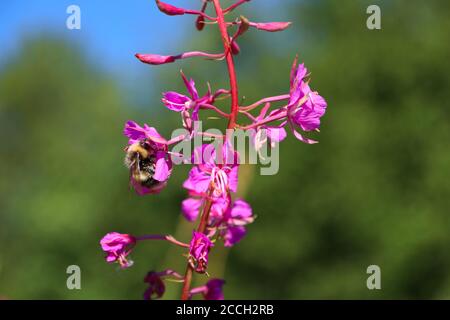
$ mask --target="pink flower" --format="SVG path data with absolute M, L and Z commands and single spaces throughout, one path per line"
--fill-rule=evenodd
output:
M 212 279 L 208 281 L 206 285 L 206 289 L 203 293 L 204 299 L 207 300 L 224 300 L 223 290 L 222 288 L 225 283 L 225 281 L 221 279 Z
M 211 145 L 204 145 L 194 150 L 192 161 L 198 165 L 194 167 L 190 170 L 188 179 L 184 182 L 183 187 L 198 194 L 206 194 L 210 186 L 212 187 L 214 196 L 222 196 L 226 197 L 229 191 L 236 192 L 238 184 L 238 153 L 230 148 L 228 145 L 223 145 L 220 152 L 216 152 L 214 145 L 210 144 Z
M 227 217 L 229 226 L 230 225 L 239 226 L 243 226 L 253 222 L 255 220 L 254 219 L 251 206 L 248 203 L 241 199 L 236 199 L 233 206 Z
M 192 106 L 196 104 L 197 100 L 199 100 L 199 96 L 193 79 L 187 80 L 182 71 L 181 74 L 184 83 L 190 96 L 190 97 L 180 94 L 176 92 L 167 92 L 163 94 L 163 98 L 162 100 L 165 105 L 171 110 L 179 112 L 183 110 L 191 108 Z
M 158 299 L 162 297 L 165 291 L 164 279 L 168 277 L 173 277 L 171 278 L 179 281 L 185 278 L 179 274 L 171 269 L 166 270 L 161 272 L 157 272 L 153 271 L 148 272 L 144 280 L 148 285 L 148 287 L 145 291 L 143 296 L 145 300 L 149 300 Z
M 320 119 L 325 113 L 327 106 L 326 100 L 316 92 L 311 90 L 308 83 L 304 80 L 308 72 L 303 63 L 297 67 L 297 59 L 296 57 L 291 73 L 291 82 L 290 97 L 287 109 L 288 122 L 295 136 L 300 140 L 309 144 L 316 143 L 316 141 L 303 137 L 300 133 L 296 131 L 294 127 L 299 127 L 304 131 L 311 131 L 318 130 L 320 126 Z
M 237 243 L 245 236 L 246 232 L 245 225 L 252 223 L 255 219 L 253 215 L 251 206 L 246 202 L 238 198 L 234 203 L 230 210 L 228 210 L 224 218 L 224 224 L 225 228 L 222 230 L 222 234 L 224 241 L 224 247 L 230 247 Z
M 190 258 L 190 262 L 195 270 L 197 272 L 202 273 L 206 272 L 208 261 L 208 256 L 210 249 L 213 245 L 213 244 L 207 236 L 202 233 L 194 231 L 192 239 L 190 243 L 190 248 L 189 252 Z
M 205 300 L 224 300 L 223 289 L 222 290 L 224 283 L 225 285 L 225 280 L 215 278 L 210 280 L 204 285 L 190 290 L 190 297 L 192 298 L 193 295 L 198 294 L 202 294 L 202 295 Z
M 133 262 L 127 259 L 127 257 L 136 243 L 136 239 L 132 236 L 127 234 L 121 234 L 116 232 L 112 232 L 107 234 L 101 239 L 100 243 L 103 251 L 107 252 L 106 261 L 109 263 L 118 262 L 122 268 L 126 268 L 132 266 Z
M 130 171 L 130 184 L 133 186 L 137 193 L 141 195 L 159 193 L 166 185 L 172 170 L 172 162 L 168 150 L 167 142 L 164 138 L 160 136 L 156 129 L 145 124 L 144 127 L 141 127 L 133 121 L 128 121 L 125 126 L 124 133 L 129 139 L 129 144 L 126 149 L 125 164 Z
M 191 131 L 192 129 L 192 121 L 198 121 L 199 119 L 198 113 L 201 106 L 205 104 L 214 103 L 214 97 L 211 93 L 209 87 L 207 93 L 204 97 L 200 98 L 196 88 L 195 83 L 193 79 L 188 80 L 181 71 L 181 75 L 184 83 L 190 96 L 183 95 L 179 93 L 171 91 L 163 93 L 162 103 L 169 109 L 173 111 L 180 112 L 182 116 L 183 122 L 184 127 Z M 192 115 L 189 113 L 192 112 Z
M 320 96 L 317 92 L 312 91 L 307 83 L 302 82 L 300 89 L 303 97 L 307 98 L 300 108 L 296 109 L 293 108 L 292 119 L 295 124 L 301 127 L 302 131 L 311 131 L 319 129 L 320 125 L 320 118 L 324 115 L 326 110 L 327 104 L 324 98 Z
M 213 236 L 217 233 L 222 239 L 223 237 L 225 247 L 230 247 L 239 242 L 246 234 L 246 230 L 244 226 L 253 222 L 255 218 L 253 215 L 251 206 L 246 202 L 238 198 L 233 204 L 230 197 L 225 198 L 221 197 L 217 197 L 212 199 L 213 203 L 211 207 L 208 224 L 209 236 Z M 182 206 L 182 210 L 183 214 L 188 221 L 192 222 L 196 220 L 203 202 L 206 198 L 193 194 L 191 197 L 183 201 Z
M 190 290 L 190 297 L 192 298 L 193 295 L 198 294 L 202 294 L 202 295 L 205 300 L 224 300 L 223 289 L 222 290 L 224 283 L 225 285 L 225 280 L 215 278 L 210 280 L 204 285 Z
M 144 293 L 144 300 L 149 300 L 158 299 L 162 297 L 165 291 L 165 285 L 162 279 L 158 273 L 151 271 L 152 272 L 148 272 L 148 273 L 144 279 L 144 282 L 148 283 L 148 287 Z

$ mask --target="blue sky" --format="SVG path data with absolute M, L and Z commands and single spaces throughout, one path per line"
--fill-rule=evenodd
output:
M 184 36 L 186 28 L 179 28 L 187 17 L 175 18 L 167 17 L 155 10 L 154 2 L 149 0 L 114 1 L 98 0 L 62 0 L 58 1 L 50 0 L 34 0 L 30 1 L 20 0 L 7 2 L 1 1 L 0 8 L 0 38 L 1 48 L 0 59 L 14 52 L 19 46 L 24 37 L 44 32 L 48 32 L 59 35 L 67 40 L 82 44 L 90 56 L 112 71 L 119 69 L 132 70 L 137 67 L 133 55 L 137 52 L 167 52 L 176 47 L 176 43 Z M 70 16 L 66 12 L 67 7 L 72 4 L 77 4 L 81 10 L 81 30 L 67 30 L 66 25 L 66 19 Z M 171 41 L 166 41 L 167 33 L 163 33 L 159 26 L 163 26 L 166 30 L 170 30 Z
M 50 32 L 61 36 L 67 40 L 82 44 L 90 57 L 112 72 L 125 71 L 133 73 L 142 70 L 133 57 L 136 52 L 170 54 L 179 47 L 178 43 L 187 35 L 194 31 L 192 27 L 194 19 L 192 16 L 174 17 L 165 16 L 158 11 L 153 0 L 134 0 L 122 1 L 100 0 L 16 0 L 1 0 L 0 5 L 0 63 L 19 47 L 22 40 L 26 37 L 44 32 Z M 78 5 L 81 10 L 81 30 L 67 30 L 66 25 L 66 19 L 70 16 L 66 12 L 67 7 L 73 4 Z M 200 7 L 200 0 L 170 0 L 173 5 L 195 8 Z M 255 0 L 248 5 L 258 4 L 258 8 L 267 9 L 272 9 L 278 0 Z M 223 1 L 228 4 L 233 1 Z
M 8 61 L 8 57 L 12 55 L 19 49 L 24 39 L 37 35 L 50 33 L 58 36 L 81 47 L 90 60 L 102 69 L 115 76 L 122 88 L 126 89 L 128 99 L 135 101 L 148 96 L 148 87 L 151 83 L 154 74 L 151 68 L 146 68 L 134 57 L 134 53 L 176 54 L 184 45 L 185 37 L 196 33 L 194 26 L 195 17 L 190 15 L 173 17 L 166 16 L 157 9 L 154 0 L 129 0 L 125 1 L 93 0 L 0 0 L 0 66 Z M 275 10 L 280 0 L 254 0 L 248 4 L 244 5 L 243 9 L 258 10 L 269 21 L 288 19 L 284 10 Z M 66 26 L 66 21 L 69 15 L 66 11 L 70 5 L 78 5 L 81 10 L 81 30 L 69 30 Z M 201 0 L 165 0 L 173 5 L 196 9 L 200 7 Z M 234 3 L 235 0 L 223 0 L 224 6 Z M 301 0 L 282 0 L 283 4 Z M 187 50 L 198 49 L 192 47 Z

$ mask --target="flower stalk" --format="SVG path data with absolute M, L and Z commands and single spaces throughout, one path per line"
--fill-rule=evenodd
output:
M 224 14 L 220 4 L 220 0 L 213 0 L 214 7 L 217 15 L 217 21 L 221 35 L 224 47 L 226 58 L 230 83 L 231 99 L 231 109 L 230 116 L 227 128 L 230 129 L 234 129 L 236 124 L 236 120 L 239 109 L 238 90 L 237 80 L 233 56 L 231 48 L 230 37 L 228 33 L 227 26 L 224 18 Z
M 205 233 L 212 205 L 211 195 L 212 195 L 213 190 L 210 186 L 209 190 L 204 207 L 202 211 L 201 219 L 198 227 L 197 232 L 201 233 Z M 194 269 L 192 265 L 188 262 L 186 269 L 183 286 L 181 296 L 181 300 L 188 300 L 190 297 L 190 288 L 192 280 Z
M 188 248 L 189 246 L 189 244 L 184 243 L 175 239 L 173 236 L 169 235 L 146 235 L 142 236 L 139 236 L 134 238 L 138 241 L 147 240 L 164 240 L 174 244 L 181 247 Z
M 239 106 L 239 91 L 234 58 L 241 50 L 237 42 L 246 33 L 254 29 L 270 32 L 282 31 L 290 27 L 291 22 L 274 22 L 260 23 L 251 21 L 243 16 L 234 21 L 226 21 L 226 15 L 251 0 L 238 0 L 223 10 L 220 0 L 203 0 L 200 10 L 180 8 L 160 0 L 155 0 L 158 9 L 169 16 L 196 15 L 196 28 L 200 31 L 208 25 L 217 25 L 220 33 L 224 52 L 212 54 L 200 51 L 189 51 L 177 55 L 135 54 L 136 58 L 148 65 L 162 65 L 193 57 L 201 57 L 212 60 L 225 60 L 227 65 L 227 76 L 230 88 L 219 88 L 213 91 L 208 81 L 206 93 L 200 95 L 194 80 L 180 72 L 187 93 L 167 91 L 162 94 L 161 102 L 167 109 L 179 113 L 184 132 L 166 140 L 156 129 L 146 124 L 142 126 L 133 121 L 127 121 L 123 133 L 128 139 L 128 144 L 125 148 L 125 164 L 130 173 L 130 184 L 139 196 L 159 194 L 168 184 L 176 158 L 182 163 L 193 165 L 182 187 L 188 191 L 188 196 L 181 204 L 181 212 L 189 222 L 200 221 L 189 242 L 180 241 L 169 235 L 150 235 L 136 236 L 114 232 L 107 233 L 100 242 L 103 251 L 107 254 L 105 258 L 108 263 L 118 263 L 123 270 L 134 265 L 130 257 L 134 248 L 145 240 L 162 240 L 188 250 L 184 276 L 171 269 L 159 272 L 150 270 L 143 280 L 148 286 L 144 293 L 144 300 L 160 299 L 165 291 L 164 281 L 182 282 L 181 299 L 188 300 L 197 294 L 208 300 L 223 299 L 224 279 L 212 278 L 204 285 L 191 289 L 194 274 L 209 275 L 207 270 L 210 250 L 214 248 L 217 241 L 222 240 L 225 247 L 231 247 L 241 241 L 247 233 L 246 226 L 254 222 L 255 218 L 250 204 L 236 196 L 238 184 L 240 157 L 231 140 L 232 133 L 237 130 L 249 130 L 251 145 L 259 154 L 263 145 L 273 148 L 287 137 L 285 128 L 290 129 L 295 137 L 304 143 L 312 144 L 317 142 L 304 136 L 303 132 L 318 131 L 321 119 L 327 107 L 325 99 L 309 87 L 309 74 L 303 63 L 299 65 L 296 57 L 291 69 L 289 90 L 286 94 L 264 97 L 247 106 Z M 198 125 L 204 110 L 215 113 L 218 119 L 227 120 L 225 135 L 202 131 Z M 196 138 L 209 142 L 195 147 L 191 155 L 182 154 L 173 145 Z M 215 102 L 230 98 L 229 112 L 222 111 Z M 212 17 L 205 13 L 209 4 L 213 4 L 216 16 Z M 237 123 L 239 112 L 246 117 L 248 123 Z M 228 33 L 234 28 L 234 33 Z

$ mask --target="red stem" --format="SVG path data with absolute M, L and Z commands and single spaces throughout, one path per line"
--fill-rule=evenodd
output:
M 239 6 L 245 3 L 251 1 L 249 0 L 240 0 L 234 4 L 223 10 L 224 13 L 226 13 L 230 12 Z
M 230 88 L 232 100 L 231 104 L 231 111 L 227 129 L 235 129 L 237 115 L 239 111 L 238 90 L 236 73 L 235 71 L 234 60 L 233 55 L 231 49 L 230 37 L 227 30 L 227 25 L 224 18 L 224 14 L 220 4 L 220 0 L 212 0 L 216 11 L 217 17 L 217 21 L 221 34 L 225 52 L 228 69 L 229 76 L 230 80 Z
M 193 267 L 188 263 L 186 271 L 184 278 L 183 288 L 182 291 L 181 300 L 188 300 L 190 295 L 190 285 L 192 281 L 193 269 Z
M 204 233 L 206 229 L 209 218 L 212 202 L 211 195 L 214 189 L 210 188 L 206 202 L 202 212 L 201 220 L 199 225 L 197 229 L 197 233 L 198 232 Z M 190 286 L 192 281 L 193 271 L 193 267 L 189 262 L 187 265 L 182 292 L 181 300 L 188 300 L 190 296 Z
M 231 112 L 229 116 L 228 129 L 234 129 L 236 126 L 236 119 L 239 111 L 238 88 L 233 55 L 231 49 L 230 37 L 227 30 L 227 25 L 224 18 L 223 10 L 220 4 L 220 0 L 213 0 L 214 5 L 217 16 L 217 21 L 221 34 L 227 63 L 230 82 L 230 90 L 232 99 L 231 104 Z M 197 232 L 204 233 L 206 229 L 212 204 L 211 195 L 213 191 L 211 187 L 210 187 L 205 205 L 203 209 L 201 220 L 198 227 Z M 190 263 L 188 263 L 186 270 L 182 292 L 181 300 L 188 300 L 190 296 L 190 287 L 194 270 Z

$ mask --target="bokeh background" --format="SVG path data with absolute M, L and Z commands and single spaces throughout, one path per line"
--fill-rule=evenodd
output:
M 446 1 L 308 0 L 301 1 L 255 0 L 244 7 L 242 12 L 253 21 L 290 20 L 295 24 L 283 33 L 247 32 L 240 42 L 242 52 L 237 58 L 240 92 L 249 103 L 263 96 L 287 93 L 291 63 L 297 52 L 312 73 L 312 87 L 327 99 L 329 108 L 323 122 L 318 145 L 308 146 L 290 136 L 281 146 L 280 172 L 275 176 L 260 176 L 256 167 L 243 166 L 240 192 L 252 205 L 258 218 L 248 229 L 248 236 L 231 250 L 215 249 L 210 270 L 212 276 L 226 278 L 225 297 L 231 299 L 382 299 L 450 299 L 450 144 L 449 106 L 450 44 L 448 40 L 450 3 Z M 128 188 L 128 172 L 123 166 L 123 123 L 129 119 L 154 125 L 166 136 L 179 125 L 179 115 L 166 110 L 159 101 L 162 90 L 183 90 L 178 69 L 195 78 L 201 93 L 209 80 L 215 89 L 227 84 L 225 63 L 197 60 L 183 61 L 163 67 L 144 66 L 132 56 L 137 52 L 169 54 L 189 50 L 219 51 L 222 45 L 215 25 L 198 34 L 193 27 L 193 17 L 170 18 L 159 13 L 152 0 L 117 1 L 1 1 L 0 2 L 0 135 L 1 139 L 0 220 L 0 296 L 7 299 L 141 299 L 145 286 L 143 278 L 148 270 L 172 268 L 184 273 L 183 250 L 169 247 L 167 243 L 151 242 L 140 245 L 133 252 L 134 267 L 124 271 L 105 263 L 98 241 L 107 231 L 137 234 L 170 233 L 186 241 L 193 227 L 180 218 L 180 203 L 187 194 L 180 186 L 190 168 L 183 166 L 176 167 L 167 189 L 158 196 L 138 197 Z M 382 30 L 368 31 L 366 9 L 372 3 L 382 7 Z M 66 267 L 75 264 L 81 266 L 82 290 L 66 289 Z M 366 268 L 373 263 L 382 267 L 382 290 L 368 290 Z M 67 7 L 73 3 L 81 6 L 81 30 L 66 29 Z M 180 284 L 170 283 L 165 298 L 178 298 Z M 175 1 L 171 3 L 198 8 L 200 0 Z M 209 125 L 224 126 L 221 122 L 211 119 Z

